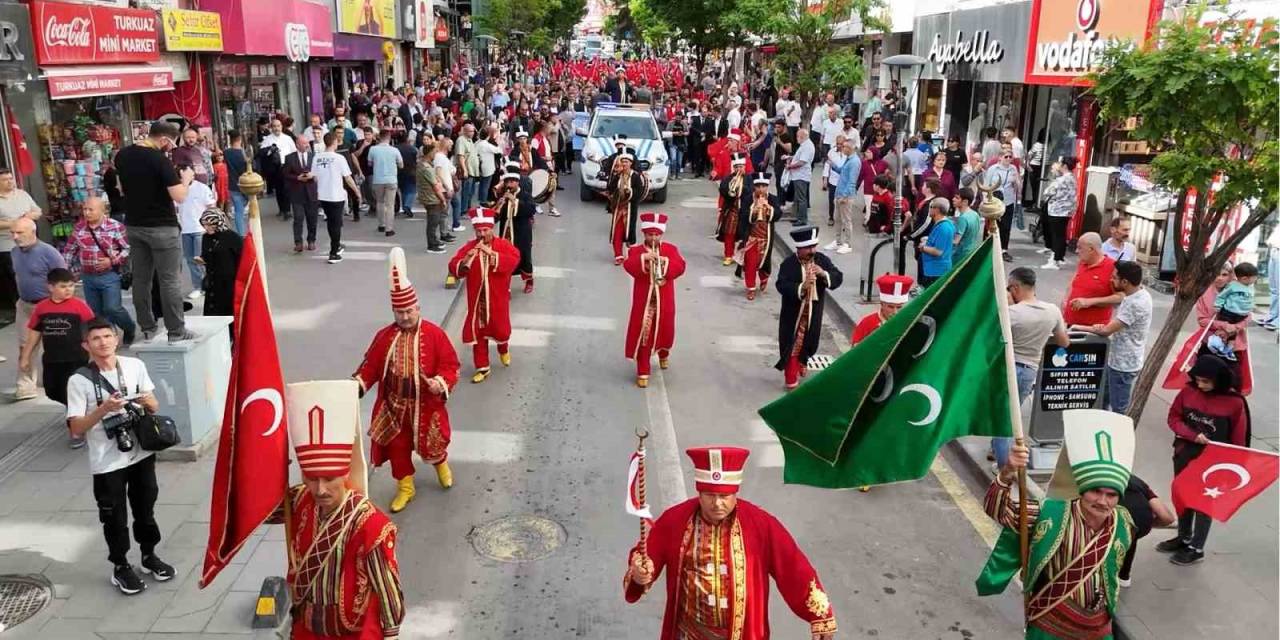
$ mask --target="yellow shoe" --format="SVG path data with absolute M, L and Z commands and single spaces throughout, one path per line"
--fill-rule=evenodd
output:
M 486 368 L 482 370 L 477 370 L 472 377 L 471 381 L 474 385 L 482 382 L 489 376 L 490 370 Z
M 723 266 L 729 266 L 733 264 L 734 262 L 733 258 L 729 257 L 724 257 L 722 263 Z
M 865 493 L 869 492 L 872 488 L 869 486 L 861 486 L 859 489 L 860 492 Z
M 503 366 L 510 366 L 511 361 L 511 357 L 510 353 L 503 353 L 499 355 L 499 359 Z
M 665 370 L 669 368 L 669 358 L 660 358 L 659 363 L 660 369 Z
M 647 388 L 649 379 L 649 376 L 642 376 L 637 377 L 636 383 L 639 388 Z
M 458 285 L 458 281 L 456 277 L 452 275 L 447 275 L 445 282 L 445 289 L 455 289 Z
M 453 480 L 451 470 L 446 461 L 445 461 L 435 465 L 434 464 L 440 486 L 445 489 L 449 489 L 453 484 Z
M 416 490 L 414 484 L 414 475 L 409 475 L 397 481 L 398 488 L 396 494 L 390 504 L 390 509 L 391 513 L 397 513 L 403 510 L 406 506 L 416 496 Z

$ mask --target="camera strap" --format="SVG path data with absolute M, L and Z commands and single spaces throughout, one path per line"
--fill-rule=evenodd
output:
M 79 371 L 83 374 L 84 370 L 89 372 L 93 375 L 86 375 L 93 383 L 96 403 L 100 405 L 103 401 L 102 390 L 105 387 L 109 394 L 117 393 L 117 389 L 102 375 L 95 362 L 91 361 Z M 125 393 L 126 385 L 123 379 L 121 362 L 117 361 L 116 371 L 117 375 L 117 380 L 121 393 Z

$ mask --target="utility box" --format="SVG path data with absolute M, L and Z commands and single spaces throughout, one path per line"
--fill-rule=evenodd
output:
M 171 417 L 176 423 L 181 440 L 179 444 L 163 452 L 163 459 L 194 461 L 208 444 L 214 440 L 222 422 L 231 362 L 229 327 L 233 318 L 226 316 L 187 316 L 186 327 L 196 335 L 193 340 L 169 344 L 163 334 L 151 342 L 134 343 L 133 354 L 144 362 L 154 385 L 160 414 Z
M 1105 382 L 1105 366 L 1109 343 L 1107 338 L 1090 333 L 1071 333 L 1069 347 L 1059 347 L 1051 342 L 1044 347 L 1034 395 L 1029 434 L 1036 443 L 1061 443 L 1063 439 L 1062 411 L 1070 409 L 1102 409 Z

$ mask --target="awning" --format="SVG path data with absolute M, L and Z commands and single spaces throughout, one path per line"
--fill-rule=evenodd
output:
M 171 66 L 154 64 L 137 64 L 113 66 L 73 66 L 42 68 L 44 75 L 48 82 L 51 99 L 77 98 L 173 90 L 174 75 Z

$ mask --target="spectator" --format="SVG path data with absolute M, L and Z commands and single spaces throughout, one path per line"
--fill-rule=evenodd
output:
M 955 226 L 948 216 L 950 204 L 945 198 L 937 197 L 930 200 L 929 209 L 932 226 L 927 238 L 919 240 L 923 275 L 920 285 L 926 288 L 951 269 L 954 249 Z
M 476 202 L 481 203 L 489 203 L 493 201 L 492 187 L 499 161 L 503 154 L 502 148 L 496 144 L 498 133 L 496 123 L 484 127 L 480 140 L 475 143 L 477 154 L 479 158 L 479 177 L 476 195 Z
M 285 131 L 283 122 L 278 118 L 272 118 L 269 123 L 269 134 L 260 139 L 257 160 L 258 164 L 270 191 L 275 193 L 279 216 L 287 221 L 291 216 L 291 206 L 282 170 L 285 157 L 297 151 L 297 146 L 294 137 Z
M 1068 324 L 1092 325 L 1109 323 L 1114 308 L 1124 297 L 1112 290 L 1111 281 L 1116 262 L 1101 252 L 1101 237 L 1095 232 L 1086 232 L 1077 241 L 1077 252 L 1079 259 L 1076 272 L 1071 281 L 1063 307 L 1064 316 Z
M 668 130 L 671 134 L 669 166 L 672 180 L 680 180 L 688 144 L 688 130 L 683 113 L 675 112 L 668 125 Z M 762 127 L 763 134 L 752 144 L 753 163 L 758 154 L 760 164 L 753 164 L 755 166 L 764 166 L 763 161 L 772 138 L 766 127 Z
M 213 186 L 218 208 L 226 210 L 229 204 L 230 197 L 229 192 L 229 172 L 224 160 L 224 156 L 221 150 L 214 150 L 211 155 L 212 159 Z
M 152 280 L 159 278 L 162 293 L 161 298 L 165 326 L 170 342 L 189 340 L 195 336 L 186 329 L 183 314 L 183 300 L 179 278 L 182 256 L 181 227 L 173 205 L 187 199 L 191 177 L 183 179 L 162 151 L 172 145 L 176 129 L 171 123 L 157 122 L 151 126 L 148 140 L 124 148 L 119 152 L 116 162 L 125 199 L 128 219 L 127 231 L 131 267 L 134 277 L 133 297 L 136 317 L 145 341 L 157 333 L 157 319 L 152 311 Z
M 310 147 L 310 151 L 314 154 L 323 150 L 322 136 L 329 131 L 329 127 L 324 123 L 321 114 L 314 113 L 310 115 L 309 124 L 299 135 L 300 141 L 296 141 L 296 145 L 300 149 L 305 145 Z
M 983 179 L 985 172 L 985 165 L 979 152 L 969 153 L 969 162 L 963 165 L 960 169 L 959 187 L 977 189 L 977 185 L 983 184 Z
M 377 208 L 377 217 L 379 222 L 378 231 L 384 232 L 387 237 L 394 236 L 394 206 L 396 198 L 398 172 L 403 162 L 403 157 L 396 148 L 391 146 L 391 130 L 385 129 L 378 133 L 378 143 L 367 151 L 372 173 L 368 174 L 372 184 L 372 195 Z
M 415 199 L 416 184 L 414 180 L 414 169 L 417 163 L 418 150 L 409 140 L 409 136 L 405 134 L 397 134 L 393 139 L 396 149 L 401 155 L 401 164 L 397 171 L 397 186 L 402 212 L 406 218 L 413 218 L 413 206 Z
M 237 130 L 232 129 L 228 135 L 228 148 L 224 150 L 224 158 L 227 168 L 228 190 L 234 214 L 234 220 L 235 230 L 243 237 L 249 229 L 245 215 L 247 204 L 247 197 L 240 191 L 239 179 L 248 169 L 247 159 L 243 148 L 242 134 Z
M 1025 158 L 1025 147 L 1023 142 L 1017 135 L 1015 128 L 1012 126 L 1005 126 L 1001 133 L 1001 142 L 1009 144 L 1013 153 L 1015 158 L 1020 162 Z
M 1136 261 L 1136 247 L 1133 243 L 1128 241 L 1130 235 L 1131 223 L 1128 218 L 1116 214 L 1109 223 L 1109 236 L 1102 246 L 1103 253 L 1117 262 L 1124 261 Z M 1074 213 L 1075 189 L 1074 172 L 1071 171 L 1072 179 L 1070 183 L 1071 187 L 1072 209 Z M 1069 158 L 1062 161 L 1063 166 L 1075 167 L 1075 158 Z M 1070 165 L 1065 164 L 1069 161 Z
M 460 210 L 460 199 L 455 189 L 454 178 L 455 166 L 449 159 L 452 143 L 448 136 L 437 136 L 435 152 L 432 163 L 436 170 L 436 177 L 445 195 L 445 206 L 452 219 L 452 231 L 456 232 L 462 229 L 462 220 L 463 216 Z M 446 231 L 443 236 L 444 243 L 452 241 L 453 235 Z
M 67 406 L 67 381 L 75 371 L 86 364 L 87 357 L 80 341 L 82 327 L 94 318 L 94 313 L 85 302 L 75 297 L 75 275 L 65 268 L 50 269 L 47 278 L 48 297 L 35 306 L 31 318 L 21 330 L 26 333 L 26 340 L 20 356 L 19 365 L 21 369 L 30 369 L 32 353 L 43 344 L 41 367 L 44 373 L 44 388 L 47 398 Z M 85 443 L 83 438 L 72 434 L 68 445 L 73 449 L 82 448 Z
M 1177 521 L 1177 516 L 1160 500 L 1158 496 L 1144 481 L 1135 474 L 1130 476 L 1126 489 L 1120 500 L 1120 504 L 1128 510 L 1132 519 L 1131 534 L 1131 545 L 1118 572 L 1118 582 L 1121 587 L 1129 587 L 1131 583 L 1131 574 L 1136 552 L 1137 541 L 1149 534 L 1154 527 L 1164 527 Z
M 194 179 L 210 187 L 213 179 L 211 167 L 206 167 L 204 155 L 199 144 L 199 133 L 194 127 L 190 127 L 181 132 L 180 145 L 172 149 L 169 155 L 170 160 L 176 166 L 189 165 L 193 168 Z
M 953 134 L 947 137 L 945 148 L 942 152 L 946 157 L 944 167 L 952 176 L 953 183 L 958 188 L 961 184 L 961 180 L 962 170 L 966 161 L 966 154 L 962 147 L 962 143 L 959 135 Z
M 193 302 L 203 296 L 203 269 L 196 260 L 200 255 L 200 246 L 203 229 L 200 223 L 200 217 L 205 210 L 216 205 L 216 199 L 211 189 L 199 182 L 192 180 L 193 172 L 189 165 L 179 165 L 178 170 L 181 177 L 189 183 L 188 195 L 178 205 L 182 245 L 182 249 L 192 285 L 192 290 L 186 298 Z
M 1236 357 L 1236 361 L 1228 363 L 1233 370 L 1236 389 L 1246 396 L 1251 393 L 1253 384 L 1252 369 L 1249 358 L 1248 319 L 1233 323 L 1223 321 L 1216 308 L 1217 296 L 1235 279 L 1233 268 L 1228 264 L 1223 264 L 1218 276 L 1198 299 L 1194 308 L 1197 330 L 1186 340 L 1162 385 L 1164 389 L 1179 390 L 1188 383 L 1187 371 L 1194 362 L 1197 355 L 1209 353 L 1205 339 L 1207 335 L 1217 334 L 1228 343 Z M 1208 334 L 1204 332 L 1207 326 Z
M 980 150 L 984 165 L 990 165 L 999 157 L 1001 148 L 998 138 L 999 132 L 995 127 L 987 127 L 982 130 L 984 140 Z
M 1050 270 L 1059 270 L 1065 261 L 1067 224 L 1076 211 L 1077 197 L 1077 189 L 1074 170 L 1076 163 L 1075 158 L 1064 158 L 1050 167 L 1054 178 L 1046 190 L 1046 203 L 1043 230 L 1050 253 L 1045 264 L 1040 268 Z M 1105 248 L 1109 242 L 1103 244 L 1103 253 L 1114 262 L 1120 260 Z M 1121 219 L 1117 217 L 1113 219 L 1112 234 L 1115 235 L 1115 223 Z M 1127 259 L 1133 260 L 1134 254 L 1130 253 Z
M 834 105 L 820 107 L 825 115 L 821 122 L 821 146 L 819 159 L 829 159 L 831 150 L 839 150 L 838 138 L 843 135 L 844 126 L 839 107 Z
M 834 189 L 837 224 L 835 237 L 836 243 L 835 251 L 839 254 L 852 253 L 851 243 L 854 232 L 854 220 L 861 220 L 864 214 L 866 201 L 859 187 L 859 183 L 863 164 L 853 140 L 845 138 L 843 142 L 843 151 L 847 158 L 838 171 L 838 180 Z
M 1073 325 L 1077 329 L 1087 331 L 1103 336 L 1111 336 L 1111 342 L 1107 356 L 1107 380 L 1106 409 L 1118 413 L 1124 413 L 1129 406 L 1133 384 L 1143 364 L 1145 344 L 1150 328 L 1152 313 L 1152 300 L 1149 293 L 1142 284 L 1143 276 L 1142 267 L 1136 263 L 1127 261 L 1116 263 L 1111 278 L 1111 287 L 1123 296 L 1115 315 L 1109 322 L 1085 326 Z
M 956 194 L 957 182 L 952 172 L 946 168 L 947 158 L 946 152 L 940 151 L 933 155 L 931 163 L 920 175 L 919 183 L 922 184 L 930 180 L 937 180 L 940 185 L 936 195 L 950 199 Z
M 861 150 L 861 135 L 857 126 L 855 116 L 851 113 L 847 113 L 843 116 L 842 123 L 842 132 L 846 139 L 852 142 L 855 150 Z
M 360 194 L 345 156 L 337 151 L 340 136 L 336 130 L 321 137 L 326 149 L 317 155 L 312 162 L 313 173 L 315 180 L 319 205 L 325 214 L 326 227 L 330 242 L 328 264 L 341 263 L 344 246 L 341 242 L 341 237 L 343 222 L 343 206 L 348 199 L 344 186 L 356 194 L 356 207 L 360 202 Z
M 983 178 L 983 186 L 993 191 L 993 195 L 1000 198 L 1005 206 L 1005 211 L 999 222 L 1000 240 L 1004 261 L 1010 261 L 1014 260 L 1008 250 L 1020 185 L 1019 169 L 1012 164 L 1013 160 L 1012 151 L 1005 149 L 1000 152 L 996 163 L 986 168 Z
M 881 174 L 873 179 L 873 194 L 869 205 L 871 210 L 867 218 L 866 226 L 869 233 L 874 234 L 887 234 L 892 232 L 895 207 L 893 191 L 893 180 L 889 175 Z
M 242 246 L 242 238 L 230 228 L 226 214 L 216 209 L 206 209 L 200 217 L 199 221 L 204 230 L 201 246 L 201 255 L 195 259 L 204 271 L 203 285 L 205 294 L 203 312 L 204 316 L 234 316 L 234 302 L 235 286 Z
M 65 258 L 53 247 L 37 238 L 35 222 L 27 217 L 19 217 L 11 223 L 10 234 L 15 247 L 12 256 L 18 294 L 16 322 L 19 328 L 28 326 L 38 304 L 49 296 L 48 275 L 53 269 L 66 269 Z M 24 400 L 36 397 L 38 372 L 31 364 L 41 351 L 38 344 L 28 348 L 29 333 L 19 330 L 19 352 L 28 354 L 26 366 L 19 362 L 15 400 Z
M 437 254 L 445 253 L 444 246 L 448 212 L 446 206 L 448 199 L 438 178 L 437 169 L 432 161 L 436 152 L 435 143 L 429 141 L 424 147 L 416 172 L 418 202 L 426 209 L 426 228 L 427 252 Z
M 147 588 L 128 561 L 129 541 L 129 510 L 133 516 L 133 535 L 141 550 L 141 569 L 158 581 L 169 581 L 175 576 L 175 571 L 154 553 L 162 535 L 154 517 L 154 507 L 158 494 L 153 453 L 142 449 L 117 426 L 108 430 L 103 421 L 109 418 L 113 424 L 130 421 L 127 405 L 150 414 L 158 410 L 153 384 L 142 360 L 116 355 L 117 339 L 113 327 L 106 319 L 95 318 L 86 325 L 82 343 L 92 362 L 70 378 L 67 390 L 67 416 L 71 434 L 87 438 L 90 471 L 93 476 L 93 492 L 108 549 L 108 559 L 113 567 L 111 582 L 125 595 L 135 594 Z
M 1008 295 L 1010 300 L 1009 317 L 1019 402 L 1024 403 L 1030 397 L 1034 387 L 1044 348 L 1051 338 L 1055 345 L 1066 348 L 1070 343 L 1062 313 L 1055 305 L 1039 301 L 1036 295 L 1037 277 L 1035 271 L 1027 267 L 1017 267 L 1010 272 L 1007 285 Z M 992 438 L 992 447 L 998 466 L 1007 464 L 1012 438 Z
M 906 162 L 904 166 L 904 180 L 913 179 L 922 175 L 929 165 L 929 156 L 920 147 L 920 142 L 917 137 L 911 136 L 907 141 L 902 156 Z
M 814 146 L 809 137 L 809 130 L 801 128 L 797 133 L 797 147 L 795 153 L 788 160 L 787 167 L 791 188 L 794 192 L 795 210 L 795 215 L 792 221 L 793 226 L 802 226 L 808 224 L 808 211 L 810 196 L 810 184 L 815 154 Z
M 463 212 L 469 211 L 476 199 L 476 195 L 482 173 L 480 152 L 475 141 L 476 129 L 474 124 L 468 122 L 463 125 L 457 140 L 455 154 L 460 172 L 461 192 L 461 208 Z M 409 169 L 409 181 L 416 184 L 416 156 L 412 165 L 406 161 L 406 165 Z M 561 120 L 555 120 L 551 130 L 555 132 L 558 138 L 561 128 Z
M 11 253 L 14 248 L 14 243 L 10 234 L 14 222 L 21 218 L 27 218 L 34 221 L 40 217 L 41 210 L 27 192 L 17 187 L 15 176 L 9 168 L 0 168 L 0 306 L 7 312 L 10 307 L 15 307 L 19 298 L 15 283 L 14 271 Z
M 822 184 L 821 189 L 827 194 L 828 208 L 828 226 L 834 226 L 836 222 L 836 191 L 839 183 L 841 169 L 849 157 L 845 153 L 845 139 L 843 134 L 837 134 L 835 141 L 826 154 L 826 159 L 822 173 Z M 838 239 L 833 239 L 832 243 L 823 248 L 831 252 L 837 249 L 839 244 Z
M 952 203 L 955 205 L 956 245 L 954 260 L 960 262 L 977 248 L 979 242 L 982 237 L 983 221 L 975 210 L 971 208 L 974 197 L 973 190 L 968 188 L 960 188 L 952 199 Z
M 82 215 L 75 225 L 62 250 L 65 261 L 72 272 L 80 275 L 86 302 L 95 315 L 107 318 L 123 331 L 123 344 L 130 346 L 135 339 L 136 325 L 122 304 L 122 271 L 128 267 L 129 249 L 124 224 L 105 216 L 103 200 L 91 196 L 81 207 Z

